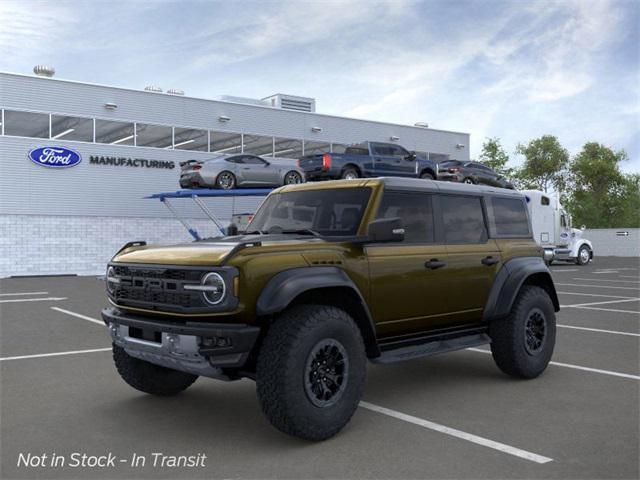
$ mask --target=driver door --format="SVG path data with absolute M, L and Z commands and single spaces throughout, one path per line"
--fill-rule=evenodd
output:
M 251 155 L 245 155 L 242 159 L 242 164 L 237 165 L 239 172 L 244 184 L 259 185 L 267 185 L 275 183 L 272 178 L 272 169 L 267 161 L 259 157 Z

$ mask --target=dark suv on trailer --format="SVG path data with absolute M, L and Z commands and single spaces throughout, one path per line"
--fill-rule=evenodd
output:
M 112 306 L 101 313 L 113 340 L 113 356 L 118 373 L 133 387 L 148 394 L 174 395 L 190 386 L 200 376 L 228 380 L 246 377 L 256 380 L 260 406 L 272 424 L 285 433 L 313 440 L 327 439 L 344 427 L 356 409 L 363 392 L 367 362 L 390 363 L 489 343 L 498 368 L 516 378 L 533 378 L 545 371 L 555 344 L 555 313 L 559 308 L 558 298 L 540 248 L 534 242 L 524 196 L 507 190 L 412 179 L 380 178 L 291 185 L 274 190 L 262 204 L 244 235 L 226 236 L 181 245 L 153 246 L 140 242 L 128 244 L 114 256 L 107 268 L 107 293 Z
M 469 184 L 481 184 L 503 188 L 514 189 L 514 185 L 503 176 L 479 162 L 452 160 L 447 160 L 439 163 L 438 180 L 450 181 Z

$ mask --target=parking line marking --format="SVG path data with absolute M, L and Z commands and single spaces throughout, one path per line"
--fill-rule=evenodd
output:
M 0 361 L 6 361 L 26 359 L 37 358 L 49 357 L 80 354 L 109 351 L 113 348 L 109 347 L 107 348 L 91 349 L 83 350 L 60 352 L 50 353 L 29 355 L 8 357 L 0 358 Z
M 47 295 L 50 293 L 48 292 L 22 292 L 18 293 L 0 293 L 0 296 L 15 296 L 34 295 Z
M 633 276 L 623 275 L 618 276 L 621 278 L 631 278 L 638 279 L 638 276 L 637 275 Z
M 597 280 L 586 278 L 584 278 L 574 277 L 573 280 L 577 280 L 596 281 L 602 282 L 621 283 L 640 283 L 640 281 L 626 280 L 618 280 L 602 279 L 598 278 Z
M 560 273 L 567 272 L 571 272 L 578 271 L 581 269 L 565 269 L 567 270 L 561 269 L 552 269 L 551 272 Z
M 640 380 L 640 376 L 612 371 L 598 369 L 571 364 L 564 363 L 551 361 L 549 364 L 568 368 L 602 374 L 619 377 L 632 379 L 636 380 Z M 471 347 L 466 349 L 467 350 L 487 354 L 491 354 L 491 351 Z
M 582 306 L 574 307 L 574 308 L 583 309 L 594 310 L 612 312 L 618 313 L 622 313 L 635 314 L 640 315 L 640 312 L 631 310 L 610 309 L 604 308 L 586 306 L 580 307 Z
M 620 303 L 636 301 L 640 300 L 640 298 L 631 298 L 627 299 L 619 299 L 606 301 L 577 304 L 569 305 L 561 305 L 561 308 L 574 308 L 606 304 L 616 303 Z M 56 307 L 51 307 L 54 308 Z
M 575 295 L 578 296 L 600 297 L 612 298 L 629 299 L 636 298 L 634 297 L 621 296 L 613 295 L 595 294 L 591 293 L 571 292 L 569 292 L 557 291 L 557 294 Z
M 632 290 L 636 291 L 640 290 L 640 287 L 623 287 L 615 285 L 587 285 L 583 284 L 561 283 L 555 283 L 555 285 L 568 286 L 573 286 L 591 288 L 612 288 L 626 290 Z
M 361 400 L 359 405 L 363 408 L 429 429 L 493 449 L 531 461 L 541 464 L 547 463 L 553 461 L 553 459 L 530 452 L 498 442 L 436 423 L 373 404 Z
M 49 297 L 45 298 L 40 298 L 18 299 L 6 299 L 0 300 L 0 303 L 11 303 L 24 302 L 45 301 L 56 301 L 67 300 L 67 297 Z
M 619 273 L 619 271 L 617 270 L 608 270 L 604 271 L 596 271 L 592 273 L 594 274 L 606 274 Z
M 573 326 L 561 324 L 557 324 L 556 326 L 562 328 L 581 330 L 593 332 L 604 333 L 615 334 L 620 335 L 640 337 L 640 334 L 636 333 L 626 332 L 615 331 L 600 329 L 584 327 Z
M 49 307 L 53 310 L 72 316 L 91 322 L 98 324 L 102 326 L 106 326 L 104 322 L 97 319 L 80 314 L 71 311 L 56 307 Z

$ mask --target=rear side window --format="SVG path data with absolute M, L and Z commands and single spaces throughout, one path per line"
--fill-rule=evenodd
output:
M 404 193 L 388 191 L 384 194 L 378 213 L 377 218 L 390 218 L 399 217 L 402 219 L 405 231 L 405 243 L 434 243 L 434 223 L 431 196 L 427 194 L 413 193 Z
M 531 234 L 526 206 L 522 199 L 518 198 L 507 198 L 493 197 L 490 201 L 491 205 L 490 216 L 492 220 L 493 228 L 492 236 L 501 237 L 529 237 Z
M 443 195 L 440 200 L 445 238 L 446 243 L 451 244 L 474 244 L 485 243 L 488 238 L 483 212 L 481 200 L 479 197 L 465 196 Z

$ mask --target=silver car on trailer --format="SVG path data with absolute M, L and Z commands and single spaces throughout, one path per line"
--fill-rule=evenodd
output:
M 278 158 L 266 158 L 249 154 L 236 154 L 232 155 L 223 155 L 203 161 L 197 160 L 191 160 L 181 163 L 180 188 L 210 188 L 231 189 L 239 187 L 273 187 L 304 182 L 304 172 L 299 168 L 296 159 Z

